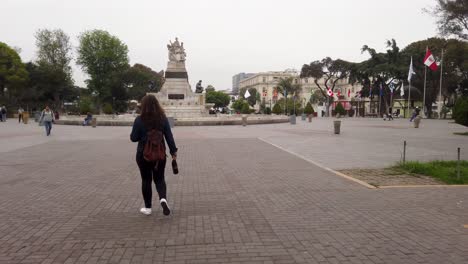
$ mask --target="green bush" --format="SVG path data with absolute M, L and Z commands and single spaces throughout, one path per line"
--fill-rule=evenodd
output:
M 459 98 L 454 106 L 453 111 L 453 117 L 456 123 L 466 126 L 468 126 L 468 97 L 464 97 L 466 98 Z
M 250 114 L 251 112 L 251 110 L 248 104 L 244 104 L 242 107 L 241 112 L 243 114 Z
M 113 114 L 113 109 L 111 104 L 107 103 L 106 102 L 103 106 L 103 112 L 106 114 Z
M 346 113 L 346 111 L 341 103 L 342 102 L 338 102 L 338 103 L 335 108 L 335 112 L 338 114 L 340 114 L 340 116 L 344 116 Z
M 80 101 L 79 102 L 79 110 L 81 114 L 87 114 L 88 112 L 93 113 L 95 112 L 95 108 L 92 102 L 91 98 L 87 97 L 82 97 Z
M 314 113 L 314 110 L 310 102 L 308 104 L 307 102 L 306 108 L 305 106 L 304 112 L 306 115 L 310 115 Z
M 272 111 L 270 107 L 266 107 L 265 112 L 266 113 L 264 114 L 271 115 Z
M 285 113 L 284 112 L 282 106 L 278 103 L 276 103 L 273 108 L 272 110 L 272 114 L 273 113 L 277 115 Z
M 247 107 L 249 106 L 247 102 L 243 99 L 240 99 L 236 101 L 232 104 L 232 108 L 237 112 L 241 112 L 244 105 L 247 105 Z

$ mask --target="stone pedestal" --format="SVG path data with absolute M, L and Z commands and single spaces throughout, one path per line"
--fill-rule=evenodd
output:
M 153 93 L 161 104 L 165 111 L 167 116 L 175 118 L 203 117 L 209 115 L 208 110 L 211 105 L 205 105 L 205 94 L 194 93 L 188 81 L 188 76 L 184 61 L 169 61 L 165 75 L 165 82 L 159 93 Z

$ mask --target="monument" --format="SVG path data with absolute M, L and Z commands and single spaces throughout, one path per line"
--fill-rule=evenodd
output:
M 155 95 L 165 110 L 167 116 L 177 118 L 204 117 L 208 116 L 208 109 L 214 105 L 212 104 L 205 104 L 205 94 L 200 92 L 194 93 L 188 81 L 188 74 L 185 66 L 186 54 L 183 41 L 180 44 L 177 37 L 174 42 L 169 41 L 167 46 L 169 59 L 165 73 L 165 81 L 159 93 L 150 93 Z

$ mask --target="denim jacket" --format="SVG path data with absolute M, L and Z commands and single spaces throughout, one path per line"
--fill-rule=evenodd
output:
M 142 153 L 146 142 L 147 132 L 142 120 L 140 116 L 135 119 L 130 137 L 132 142 L 138 142 L 137 150 L 137 154 Z M 168 119 L 164 118 L 163 124 L 163 128 L 162 132 L 169 148 L 171 155 L 175 155 L 178 149 L 177 148 L 173 136 Z

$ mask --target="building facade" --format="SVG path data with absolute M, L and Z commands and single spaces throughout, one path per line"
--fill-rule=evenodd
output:
M 298 71 L 292 70 L 287 70 L 283 71 L 274 71 L 258 73 L 248 78 L 241 80 L 239 84 L 239 90 L 246 88 L 248 89 L 255 88 L 260 95 L 261 100 L 264 101 L 267 106 L 272 106 L 284 96 L 277 91 L 278 84 L 281 78 L 287 78 L 292 77 L 294 84 L 300 84 L 302 88 L 302 92 L 299 94 L 297 99 L 302 101 L 304 105 L 310 100 L 312 95 L 319 89 L 313 78 L 300 78 Z M 351 108 L 351 104 L 347 104 L 344 102 L 349 101 L 355 97 L 356 93 L 361 90 L 361 85 L 353 85 L 349 84 L 347 79 L 344 79 L 337 82 L 334 89 L 335 97 L 335 101 L 342 101 L 346 109 Z M 323 104 L 317 103 L 314 106 L 315 111 L 320 112 L 325 108 Z M 325 79 L 319 79 L 317 82 L 323 90 L 325 88 Z
M 253 73 L 241 73 L 234 75 L 232 78 L 232 94 L 237 95 L 239 92 L 239 87 L 240 81 L 253 76 L 256 75 Z

